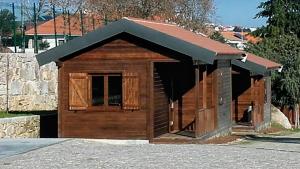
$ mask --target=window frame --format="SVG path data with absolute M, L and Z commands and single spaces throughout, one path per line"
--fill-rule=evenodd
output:
M 120 111 L 124 110 L 122 108 L 123 101 L 122 97 L 123 91 L 123 86 L 122 82 L 123 78 L 123 72 L 95 72 L 93 73 L 88 73 L 88 106 L 87 110 L 94 111 Z M 108 78 L 110 76 L 117 76 L 121 77 L 121 104 L 119 105 L 109 105 L 109 94 L 108 96 L 109 91 Z M 99 105 L 95 106 L 92 105 L 92 77 L 95 76 L 103 76 L 104 80 L 103 82 L 104 84 L 104 101 L 103 105 Z

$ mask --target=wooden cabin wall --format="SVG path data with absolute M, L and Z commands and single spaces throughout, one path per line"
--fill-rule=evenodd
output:
M 125 139 L 129 138 L 136 139 L 147 139 L 150 137 L 149 130 L 151 124 L 147 123 L 148 116 L 151 108 L 150 101 L 150 77 L 151 62 L 164 60 L 168 61 L 173 60 L 165 56 L 136 44 L 141 42 L 133 38 L 123 37 L 119 37 L 98 45 L 83 52 L 62 61 L 59 71 L 60 80 L 59 87 L 59 137 L 102 138 L 112 138 Z M 138 72 L 140 91 L 140 109 L 131 111 L 127 110 L 113 110 L 101 111 L 96 108 L 83 111 L 70 111 L 68 101 L 69 91 L 68 87 L 69 73 L 98 73 L 123 72 L 121 71 Z

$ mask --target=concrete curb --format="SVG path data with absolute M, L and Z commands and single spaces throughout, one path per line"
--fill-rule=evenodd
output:
M 147 140 L 122 140 L 106 139 L 84 139 L 85 141 L 96 142 L 107 144 L 116 145 L 142 145 L 149 144 L 149 141 Z

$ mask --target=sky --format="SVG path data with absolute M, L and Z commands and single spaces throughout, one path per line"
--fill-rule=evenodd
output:
M 231 25 L 233 26 L 254 27 L 259 27 L 265 24 L 266 23 L 266 19 L 253 19 L 258 12 L 261 11 L 256 7 L 262 2 L 267 0 L 213 0 L 215 1 L 216 13 L 212 20 L 214 23 L 221 24 L 227 26 Z

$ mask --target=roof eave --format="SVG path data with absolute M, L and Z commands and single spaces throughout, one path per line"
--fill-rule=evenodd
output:
M 233 53 L 229 54 L 217 54 L 215 57 L 216 60 L 234 60 L 241 59 L 241 57 L 243 53 Z
M 264 66 L 254 63 L 250 61 L 243 62 L 239 60 L 234 60 L 233 59 L 232 64 L 245 69 L 251 71 L 249 72 L 254 72 L 258 74 L 265 75 L 269 70 Z

